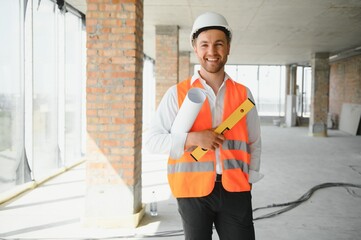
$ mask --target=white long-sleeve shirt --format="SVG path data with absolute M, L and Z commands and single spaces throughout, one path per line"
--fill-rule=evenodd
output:
M 174 133 L 170 131 L 179 109 L 178 104 L 177 87 L 175 84 L 166 92 L 158 106 L 155 116 L 148 130 L 145 135 L 145 146 L 148 151 L 152 153 L 164 153 L 169 154 L 172 158 L 176 159 L 183 156 L 186 139 L 188 133 Z M 246 116 L 247 118 L 248 136 L 250 147 L 250 151 L 251 159 L 249 169 L 249 182 L 254 183 L 260 180 L 263 176 L 260 172 L 261 140 L 259 115 L 255 106 Z M 195 80 L 199 79 L 203 86 L 210 105 L 212 116 L 212 128 L 215 128 L 222 123 L 224 98 L 226 90 L 226 81 L 234 81 L 225 73 L 225 78 L 216 95 L 211 87 L 201 78 L 199 74 L 195 74 L 191 80 L 191 85 Z M 220 161 L 220 156 L 219 149 L 216 149 L 216 170 L 217 174 L 222 174 L 222 169 Z M 248 88 L 247 89 L 248 98 L 254 102 L 253 96 Z

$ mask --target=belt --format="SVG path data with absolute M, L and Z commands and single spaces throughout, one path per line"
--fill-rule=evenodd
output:
M 216 182 L 221 182 L 222 180 L 222 175 L 221 174 L 217 174 L 216 177 Z

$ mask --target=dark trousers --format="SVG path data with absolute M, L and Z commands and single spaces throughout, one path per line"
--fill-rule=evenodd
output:
M 213 223 L 219 236 L 220 240 L 254 240 L 255 236 L 253 222 L 251 198 L 251 192 L 229 192 L 224 189 L 221 182 L 216 182 L 214 189 L 211 194 L 205 197 L 197 198 L 178 198 L 178 209 L 181 216 L 186 240 L 212 240 Z

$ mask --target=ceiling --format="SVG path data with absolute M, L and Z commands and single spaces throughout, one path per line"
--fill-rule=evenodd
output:
M 206 11 L 213 11 L 223 14 L 227 19 L 233 31 L 233 36 L 230 55 L 228 59 L 228 64 L 264 64 L 268 65 L 279 64 L 292 64 L 309 65 L 312 54 L 316 52 L 330 52 L 332 60 L 352 55 L 361 54 L 361 0 L 221 0 L 144 0 L 144 53 L 155 59 L 155 31 L 156 25 L 179 25 L 179 51 L 191 51 L 191 62 L 197 62 L 189 43 L 189 35 L 193 22 L 197 16 Z M 86 13 L 86 0 L 67 0 L 67 2 L 82 12 Z

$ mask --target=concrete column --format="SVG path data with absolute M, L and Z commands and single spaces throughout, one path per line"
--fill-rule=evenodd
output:
M 193 75 L 193 71 L 191 74 L 190 68 L 191 70 L 190 57 L 190 52 L 188 51 L 183 51 L 179 53 L 179 81 L 181 81 L 188 78 Z
M 158 105 L 164 94 L 169 87 L 177 83 L 178 83 L 178 79 L 179 45 L 179 27 L 174 25 L 157 25 L 156 28 L 156 65 L 155 63 L 156 72 L 155 76 L 156 82 L 156 105 Z
M 311 63 L 312 71 L 311 96 L 311 110 L 309 128 L 309 132 L 311 136 L 318 136 L 327 137 L 327 120 L 329 105 L 329 77 L 330 73 L 329 58 L 329 53 L 316 53 L 312 55 Z
M 87 0 L 86 28 L 87 32 L 87 84 L 86 88 L 87 94 L 87 140 L 86 189 L 84 225 L 94 227 L 136 227 L 144 214 L 144 208 L 141 197 L 141 157 L 142 113 L 142 82 L 143 54 L 143 0 L 130 1 L 110 0 Z

